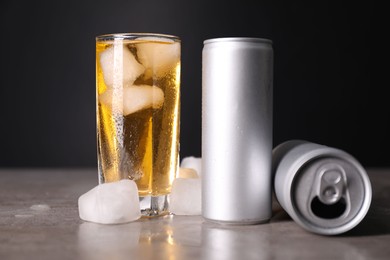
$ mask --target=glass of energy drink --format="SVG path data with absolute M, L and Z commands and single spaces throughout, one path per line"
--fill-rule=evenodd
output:
M 180 102 L 180 52 L 181 46 L 180 39 L 175 36 L 157 34 L 137 33 L 103 35 L 96 37 L 96 93 L 97 115 L 97 139 L 99 183 L 112 182 L 127 178 L 135 181 L 139 191 L 142 216 L 156 216 L 168 213 L 168 205 L 167 196 L 171 190 L 171 185 L 178 169 Z

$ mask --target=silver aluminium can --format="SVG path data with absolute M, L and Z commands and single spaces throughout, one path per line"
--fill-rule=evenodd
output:
M 273 55 L 272 42 L 266 39 L 254 38 L 217 38 L 205 40 L 202 56 L 202 215 L 206 220 L 231 224 L 253 224 L 267 222 L 271 216 L 271 189 L 272 135 L 273 66 Z
M 349 154 L 341 150 L 334 148 L 299 140 L 293 140 L 278 145 L 273 151 L 273 166 L 275 195 L 279 203 L 295 222 L 308 231 L 324 235 L 337 235 L 348 231 L 355 227 L 365 216 L 370 206 L 372 194 L 371 186 L 368 175 L 359 162 Z

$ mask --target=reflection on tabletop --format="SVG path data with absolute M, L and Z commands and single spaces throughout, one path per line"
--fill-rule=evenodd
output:
M 320 252 L 326 259 L 366 259 L 370 256 L 363 247 L 360 247 L 341 237 L 327 237 L 315 235 L 304 231 L 297 225 L 291 225 L 291 220 L 282 211 L 276 214 L 277 219 L 262 225 L 229 226 L 206 222 L 200 216 L 175 216 L 171 215 L 155 219 L 143 219 L 131 223 L 119 225 L 102 225 L 86 222 L 80 224 L 78 232 L 78 242 L 81 259 L 223 259 L 269 259 L 278 258 L 285 259 L 299 252 L 300 256 L 306 259 L 316 258 Z M 327 243 L 326 251 L 324 247 L 324 237 Z

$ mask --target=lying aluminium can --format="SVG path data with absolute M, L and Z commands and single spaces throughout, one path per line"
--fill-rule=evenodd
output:
M 317 144 L 299 140 L 292 140 L 281 144 L 273 150 L 274 191 L 278 201 L 291 218 L 306 230 L 323 235 L 334 235 L 343 233 L 352 229 L 365 217 L 371 202 L 372 192 L 369 178 L 364 169 L 355 158 L 341 150 Z
M 266 39 L 254 38 L 218 38 L 206 40 L 204 44 L 202 60 L 202 215 L 206 220 L 228 224 L 253 224 L 267 222 L 271 216 L 271 203 L 272 181 L 271 174 L 272 152 L 272 110 L 273 88 L 273 57 L 272 42 Z

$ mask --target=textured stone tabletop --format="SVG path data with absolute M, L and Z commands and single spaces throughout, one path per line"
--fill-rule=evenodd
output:
M 92 169 L 0 169 L 0 259 L 119 259 L 168 259 L 172 260 L 199 259 L 233 259 L 237 260 L 258 259 L 390 259 L 390 169 L 368 169 L 373 188 L 373 200 L 366 218 L 353 230 L 343 235 L 330 237 L 316 235 L 306 232 L 296 224 L 282 211 L 276 211 L 269 223 L 260 225 L 238 226 L 225 226 L 206 222 L 199 216 L 167 216 L 159 218 L 145 219 L 123 225 L 101 225 L 85 222 L 78 218 L 77 200 L 79 196 L 97 184 L 97 171 Z

